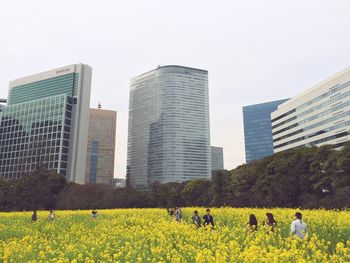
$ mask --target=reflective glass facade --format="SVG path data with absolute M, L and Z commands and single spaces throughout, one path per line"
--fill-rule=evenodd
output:
M 14 80 L 10 82 L 7 105 L 2 109 L 0 123 L 0 177 L 6 179 L 16 179 L 36 170 L 41 169 L 54 170 L 58 173 L 66 176 L 69 181 L 84 183 L 87 142 L 88 118 L 90 95 L 91 67 L 81 64 L 76 64 Z
M 244 138 L 245 140 L 245 154 L 247 163 L 272 155 L 274 153 L 273 146 L 272 134 L 271 119 L 271 113 L 276 110 L 279 105 L 287 101 L 287 99 L 283 99 L 285 100 L 281 100 L 258 104 L 243 107 Z
M 90 158 L 90 178 L 89 182 L 92 183 L 96 183 L 97 175 L 98 161 L 99 143 L 98 141 L 92 141 L 91 153 Z
M 128 149 L 127 166 L 127 175 L 132 185 L 138 188 L 146 188 L 152 183 L 156 181 L 163 183 L 172 182 L 181 182 L 197 178 L 211 179 L 211 163 L 208 98 L 208 71 L 178 66 L 165 66 L 146 73 L 131 80 L 129 112 Z
M 350 69 L 346 69 L 302 94 L 292 99 L 279 107 L 272 115 L 273 140 L 274 146 L 274 151 L 277 152 L 301 146 L 310 146 L 326 144 L 332 144 L 336 147 L 342 146 L 344 142 L 350 139 Z
M 72 73 L 64 75 L 30 83 L 23 85 L 19 85 L 11 88 L 9 92 L 8 104 L 16 104 L 33 100 L 46 97 L 63 94 L 73 97 L 77 95 L 77 89 L 79 77 L 79 73 Z
M 72 101 L 65 94 L 8 106 L 4 108 L 0 125 L 0 174 L 3 179 L 19 178 L 25 173 L 31 172 L 39 168 L 52 169 L 56 170 L 61 174 L 66 175 L 70 132 L 71 121 Z

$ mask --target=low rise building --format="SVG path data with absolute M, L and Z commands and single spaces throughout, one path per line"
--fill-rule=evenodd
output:
M 286 102 L 278 106 L 278 109 L 271 114 L 274 152 L 279 152 L 298 147 L 305 146 L 320 146 L 326 144 L 334 145 L 335 148 L 341 147 L 345 142 L 350 140 L 350 67 L 325 80 Z

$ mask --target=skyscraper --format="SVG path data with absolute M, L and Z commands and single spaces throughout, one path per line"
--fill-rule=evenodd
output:
M 271 113 L 277 109 L 278 106 L 288 100 L 286 99 L 264 103 L 258 104 L 243 107 L 244 136 L 245 142 L 245 148 L 246 162 L 249 163 L 256 160 L 272 155 L 274 152 L 273 147 L 272 136 L 271 117 Z
M 350 68 L 348 68 L 332 76 L 279 106 L 278 109 L 271 114 L 273 133 L 274 151 L 279 152 L 301 146 L 320 146 L 326 144 L 330 144 L 337 148 L 343 146 L 345 142 L 350 140 Z
M 115 157 L 115 147 L 116 123 L 117 111 L 100 109 L 100 108 L 98 109 L 90 109 L 87 155 L 86 166 L 86 172 L 85 183 L 101 183 L 113 185 Z
M 75 64 L 11 81 L 8 94 L 8 104 L 2 109 L 0 128 L 0 177 L 6 179 L 15 179 L 38 169 L 49 169 L 65 176 L 70 181 L 84 184 L 87 146 L 87 138 L 91 82 L 91 66 L 80 64 Z
M 5 106 L 7 102 L 7 100 L 5 99 L 0 99 L 0 113 L 2 111 L 2 110 Z M 1 118 L 1 114 L 0 114 L 0 118 Z
M 224 148 L 220 147 L 211 146 L 211 170 L 214 171 L 219 171 L 224 169 L 223 153 L 223 149 Z
M 127 176 L 132 186 L 139 188 L 146 188 L 155 181 L 162 183 L 173 182 L 181 182 L 197 178 L 211 179 L 211 162 L 208 97 L 208 72 L 204 70 L 178 66 L 163 66 L 131 79 L 129 111 L 128 144 L 127 169 Z

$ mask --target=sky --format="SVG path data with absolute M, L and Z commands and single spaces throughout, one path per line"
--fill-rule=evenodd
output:
M 212 1 L 208 0 L 139 0 L 117 1 L 63 0 L 59 1 L 29 0 L 0 0 L 0 98 L 7 97 L 9 82 L 14 79 L 75 63 L 84 63 L 93 67 L 91 105 L 95 108 L 100 101 L 103 108 L 118 111 L 115 177 L 125 178 L 127 142 L 129 87 L 130 78 L 163 65 L 175 64 L 209 70 L 209 89 L 211 145 L 224 147 L 224 165 L 226 169 L 232 169 L 245 162 L 242 106 L 292 97 L 340 71 L 350 66 L 350 0 L 295 0 L 291 1 L 271 0 Z

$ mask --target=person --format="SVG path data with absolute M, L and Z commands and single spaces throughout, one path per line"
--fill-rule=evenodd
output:
M 36 222 L 38 218 L 37 213 L 37 212 L 38 211 L 34 210 L 31 219 L 32 217 L 32 222 Z
M 92 210 L 92 217 L 93 219 L 97 219 L 98 215 L 98 214 L 96 210 Z
M 267 214 L 266 212 L 266 221 L 263 222 L 263 226 L 264 225 L 268 226 L 268 230 L 272 231 L 273 233 L 275 229 L 275 228 L 277 224 L 277 223 L 274 218 L 273 214 L 268 212 Z
M 48 216 L 50 221 L 53 221 L 55 219 L 55 215 L 53 211 L 54 210 L 50 210 L 49 215 L 50 216 Z
M 249 220 L 248 224 L 247 224 L 249 228 L 247 229 L 250 230 L 252 232 L 257 231 L 258 223 L 255 215 L 254 214 L 250 214 L 249 219 Z
M 302 239 L 304 238 L 307 232 L 308 231 L 307 226 L 302 220 L 302 215 L 300 212 L 296 212 L 295 215 L 296 220 L 292 221 L 291 228 L 291 235 L 294 235 Z
M 172 218 L 174 214 L 174 210 L 172 207 L 171 209 L 167 208 L 168 213 Z
M 181 222 L 182 217 L 182 213 L 180 208 L 178 207 L 176 207 L 175 212 L 175 217 L 176 221 Z
M 201 228 L 201 219 L 197 210 L 196 211 L 195 209 L 194 214 L 192 218 L 192 223 L 196 225 L 198 229 L 200 226 Z
M 213 217 L 214 216 L 210 215 L 210 211 L 209 207 L 206 211 L 206 215 L 204 215 L 203 220 L 204 221 L 203 224 L 205 226 L 209 225 L 210 223 L 213 228 L 214 226 L 214 222 Z

